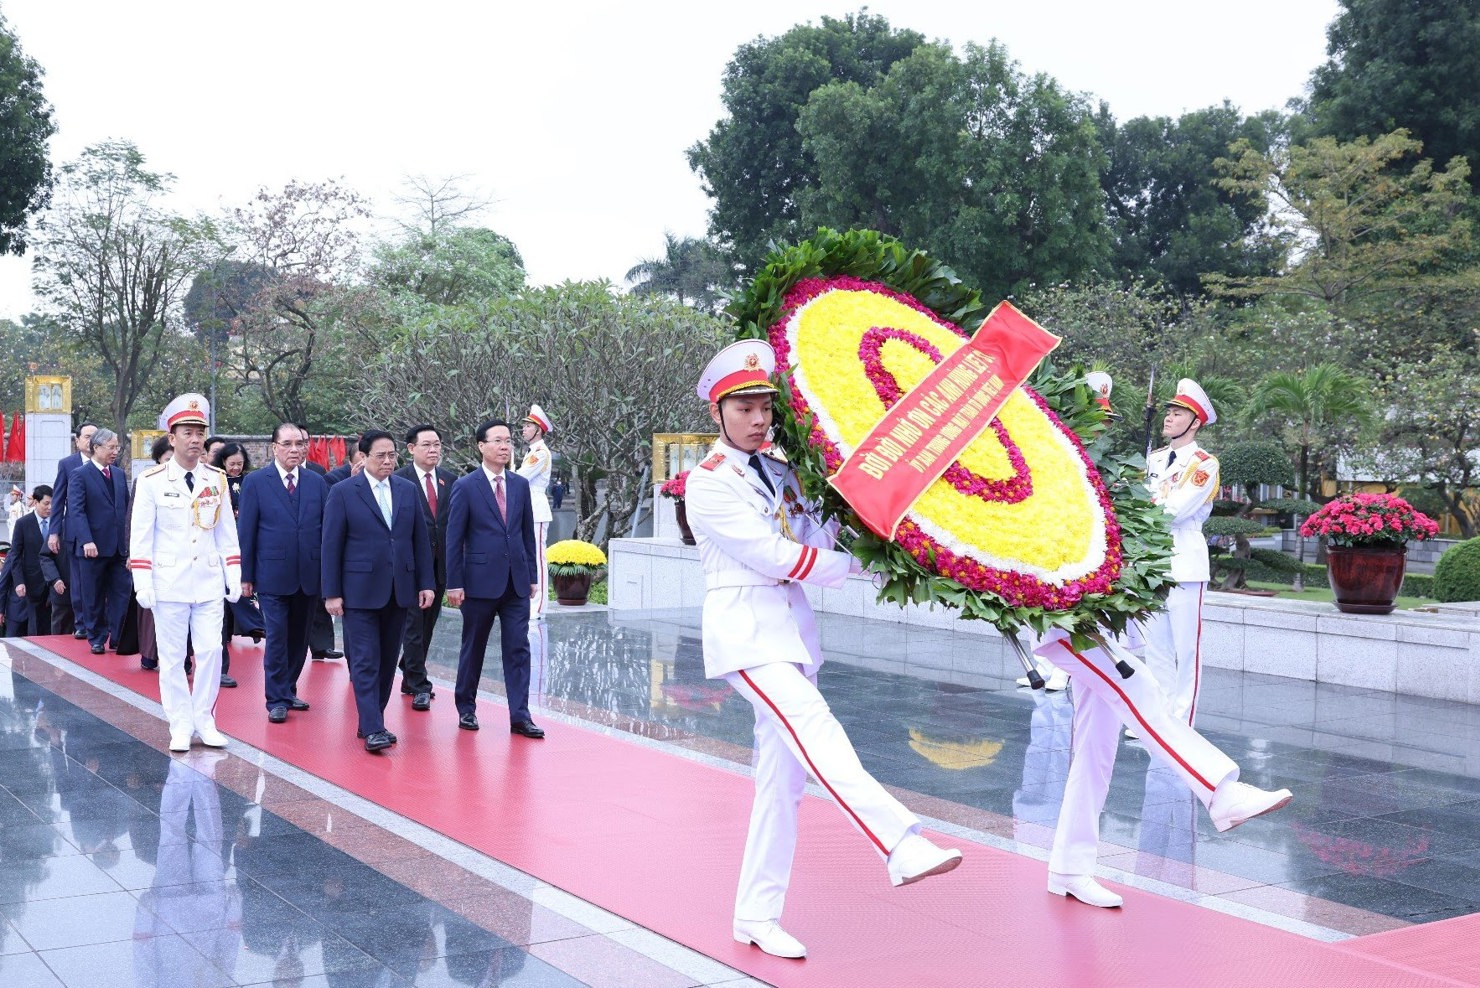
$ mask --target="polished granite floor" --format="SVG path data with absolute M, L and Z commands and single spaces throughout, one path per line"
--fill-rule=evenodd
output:
M 162 750 L 152 714 L 58 663 L 0 647 L 0 984 L 8 988 L 120 985 L 746 985 L 744 976 L 461 849 L 241 748 L 172 758 Z M 1209 669 L 1199 727 L 1239 762 L 1248 781 L 1293 788 L 1297 801 L 1285 811 L 1217 836 L 1188 791 L 1135 744 L 1122 744 L 1104 820 L 1101 866 L 1111 877 L 1328 940 L 1480 911 L 1480 707 Z M 972 637 L 823 615 L 823 689 L 869 768 L 937 826 L 1043 859 L 1068 760 L 1070 698 L 1016 689 L 1012 669 L 990 665 L 951 680 L 909 674 L 911 656 L 975 647 Z M 560 611 L 533 634 L 541 721 L 553 731 L 570 719 L 696 757 L 743 764 L 749 759 L 750 706 L 703 675 L 697 612 Z M 450 613 L 434 639 L 433 675 L 449 681 L 456 658 L 457 616 Z M 257 703 L 257 698 L 223 691 L 222 702 Z

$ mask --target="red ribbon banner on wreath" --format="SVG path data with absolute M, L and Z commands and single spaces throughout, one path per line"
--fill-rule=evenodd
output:
M 829 481 L 874 533 L 891 540 L 902 519 L 921 496 L 987 427 L 1006 401 L 1060 341 L 1007 302 L 998 303 L 968 343 L 945 358 L 922 381 L 891 406 Z

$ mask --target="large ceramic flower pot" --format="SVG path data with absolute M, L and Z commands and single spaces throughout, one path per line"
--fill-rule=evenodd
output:
M 696 541 L 686 517 L 686 506 L 684 500 L 680 499 L 675 502 L 675 518 L 681 534 L 681 541 L 687 545 L 695 545 Z
M 551 583 L 556 593 L 557 603 L 568 606 L 578 606 L 587 604 L 592 577 L 590 572 L 571 575 L 551 575 Z
M 1330 585 L 1334 592 L 1336 606 L 1341 612 L 1359 614 L 1388 614 L 1395 610 L 1395 601 L 1403 581 L 1406 565 L 1406 544 L 1376 546 L 1328 547 L 1328 573 Z

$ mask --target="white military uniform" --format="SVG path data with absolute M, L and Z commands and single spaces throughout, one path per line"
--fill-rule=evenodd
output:
M 516 472 L 529 482 L 535 532 L 537 588 L 531 599 L 531 620 L 539 621 L 544 618 L 548 600 L 548 574 L 546 551 L 549 525 L 553 516 L 548 496 L 548 490 L 552 475 L 553 457 L 542 436 L 532 443 Z M 523 421 L 534 422 L 547 436 L 552 430 L 549 419 L 536 403 Z
M 781 917 L 797 835 L 797 816 L 808 772 L 814 775 L 854 825 L 884 857 L 908 834 L 917 830 L 920 821 L 866 772 L 815 683 L 823 660 L 814 615 L 801 583 L 840 588 L 850 571 L 850 555 L 831 549 L 835 530 L 819 524 L 801 500 L 793 471 L 767 458 L 760 459 L 777 493 L 771 493 L 748 463 L 749 456 L 721 442 L 689 476 L 685 501 L 707 581 L 702 623 L 706 676 L 727 681 L 755 707 L 755 797 L 736 900 L 735 919 L 743 921 L 777 920 Z
M 1169 591 L 1166 610 L 1152 615 L 1145 623 L 1148 665 L 1167 696 L 1173 715 L 1190 725 L 1194 723 L 1201 676 L 1201 610 L 1210 574 L 1209 552 L 1201 526 L 1209 516 L 1219 489 L 1219 461 L 1193 442 L 1174 450 L 1169 446 L 1153 451 L 1148 460 L 1147 484 L 1153 499 L 1169 513 L 1173 540 L 1171 575 L 1177 584 Z
M 138 480 L 132 511 L 129 566 L 140 601 L 152 603 L 158 646 L 161 701 L 173 740 L 198 733 L 206 740 L 217 734 L 213 713 L 220 679 L 223 596 L 234 603 L 241 594 L 240 552 L 235 519 L 230 506 L 225 473 L 202 462 L 191 471 L 193 488 L 185 482 L 186 470 L 173 460 L 145 472 Z M 188 684 L 184 668 L 188 634 L 195 651 L 194 686 Z
M 1135 730 L 1151 754 L 1176 772 L 1206 807 L 1221 784 L 1238 780 L 1239 766 L 1181 719 L 1171 716 L 1157 683 L 1134 653 L 1107 637 L 1108 648 L 1073 649 L 1064 632 L 1054 629 L 1034 652 L 1069 672 L 1074 706 L 1071 759 L 1049 864 L 1050 872 L 1066 875 L 1092 875 L 1097 855 L 1100 818 L 1111 779 L 1122 724 Z M 1115 665 L 1118 658 L 1128 662 L 1135 674 L 1123 680 Z

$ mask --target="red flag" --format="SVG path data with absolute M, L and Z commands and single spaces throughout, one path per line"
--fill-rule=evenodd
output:
M 23 462 L 25 458 L 25 421 L 23 413 L 19 412 L 12 416 L 10 435 L 5 454 L 5 460 L 13 462 Z
M 0 462 L 10 462 L 9 443 L 0 443 Z M 5 436 L 4 417 L 3 412 L 0 412 L 0 436 Z M 12 421 L 12 429 L 13 427 L 13 419 Z
M 921 495 L 987 427 L 1010 395 L 1059 342 L 1059 338 L 1038 326 L 1008 303 L 999 303 L 968 342 L 941 362 L 918 384 L 890 408 L 829 481 L 874 533 L 891 540 L 900 522 Z
M 310 457 L 314 462 L 327 469 L 330 466 L 327 453 L 327 438 L 322 436 L 312 437 L 310 449 Z
M 332 441 L 332 450 L 335 458 L 336 464 L 345 462 L 346 458 L 346 445 L 343 436 L 336 436 Z

